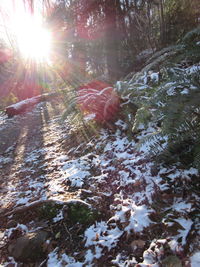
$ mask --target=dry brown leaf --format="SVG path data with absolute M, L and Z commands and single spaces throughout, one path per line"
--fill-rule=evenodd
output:
M 134 252 L 135 250 L 144 248 L 144 247 L 146 243 L 144 240 L 138 239 L 139 240 L 135 240 L 131 242 L 131 247 Z

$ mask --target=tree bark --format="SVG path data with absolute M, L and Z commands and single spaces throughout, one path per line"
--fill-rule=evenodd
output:
M 118 46 L 117 25 L 117 21 L 116 23 L 117 16 L 117 12 L 116 5 L 118 1 L 116 0 L 106 0 L 104 4 L 105 20 L 105 44 L 107 68 L 108 76 L 111 81 L 115 81 L 120 75 L 119 75 L 118 54 Z

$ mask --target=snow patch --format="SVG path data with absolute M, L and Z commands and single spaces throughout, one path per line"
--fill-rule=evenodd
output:
M 64 211 L 60 210 L 56 217 L 53 218 L 53 222 L 57 222 L 63 219 L 64 219 L 63 212 Z
M 200 251 L 195 253 L 190 257 L 191 264 L 191 267 L 199 267 L 200 265 Z
M 109 229 L 107 223 L 103 221 L 101 222 L 99 222 L 94 225 L 90 226 L 85 232 L 85 239 L 86 241 L 85 246 L 87 247 L 92 245 L 99 246 L 107 247 L 109 250 L 117 244 L 119 238 L 122 234 L 123 232 L 116 226 L 115 228 L 111 229 Z
M 76 187 L 82 187 L 84 183 L 84 179 L 88 177 L 90 174 L 91 173 L 87 170 L 89 169 L 88 162 L 87 162 L 83 159 L 80 158 L 80 159 L 69 161 L 68 162 L 64 164 L 63 169 L 62 167 L 63 176 L 71 182 L 71 186 Z
M 188 220 L 184 218 L 180 218 L 173 220 L 177 222 L 183 227 L 183 230 L 179 229 L 179 235 L 176 237 L 179 238 L 181 237 L 182 239 L 182 244 L 183 246 L 186 242 L 186 239 L 189 232 L 190 231 L 193 224 L 193 223 L 189 218 Z

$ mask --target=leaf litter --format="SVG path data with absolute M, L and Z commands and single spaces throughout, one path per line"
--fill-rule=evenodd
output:
M 2 229 L 4 242 L 9 242 L 10 236 L 23 225 L 24 232 L 32 232 L 36 229 L 51 228 L 51 232 L 45 262 L 46 266 L 74 266 L 161 266 L 170 256 L 172 260 L 179 259 L 182 265 L 196 267 L 200 261 L 199 232 L 199 194 L 195 187 L 195 181 L 199 182 L 199 175 L 196 169 L 192 168 L 186 170 L 176 166 L 168 167 L 160 165 L 155 167 L 146 150 L 137 151 L 135 141 L 129 141 L 126 135 L 126 124 L 121 120 L 116 121 L 115 130 L 101 129 L 95 138 L 78 142 L 71 133 L 72 129 L 69 121 L 60 124 L 60 115 L 53 115 L 45 122 L 44 115 L 47 108 L 51 108 L 49 103 L 42 103 L 37 105 L 33 111 L 9 120 L 1 118 L 0 135 L 11 132 L 20 127 L 27 127 L 28 131 L 25 137 L 19 134 L 16 146 L 21 148 L 21 158 L 17 154 L 17 148 L 12 146 L 16 138 L 1 150 L 0 157 L 1 183 L 1 212 L 15 209 L 19 207 L 28 206 L 35 201 L 47 200 L 64 201 L 74 198 L 81 199 L 96 209 L 100 214 L 94 223 L 82 226 L 78 223 L 66 225 L 63 211 L 59 210 L 53 215 L 51 223 L 42 223 L 34 221 L 38 214 L 33 212 L 31 218 L 20 218 L 16 227 L 7 229 L 7 221 L 3 220 Z M 17 264 L 14 258 L 5 253 L 2 257 L 3 267 L 10 263 Z M 66 146 L 66 140 L 71 140 L 70 145 Z M 26 147 L 21 146 L 25 139 Z M 35 136 L 31 135 L 35 129 Z M 145 135 L 144 130 L 140 135 Z M 71 242 L 70 246 L 65 242 Z M 23 235 L 23 230 L 19 233 Z

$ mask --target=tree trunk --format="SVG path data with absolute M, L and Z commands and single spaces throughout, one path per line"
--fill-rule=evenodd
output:
M 118 1 L 116 0 L 106 0 L 104 4 L 105 20 L 105 41 L 107 68 L 108 76 L 111 81 L 115 81 L 120 75 L 119 71 L 118 56 L 118 44 L 117 23 L 117 10 L 116 5 Z
M 161 46 L 163 46 L 166 42 L 166 28 L 165 24 L 164 9 L 164 5 L 163 0 L 160 0 L 160 38 Z

